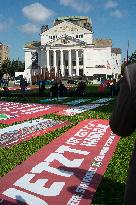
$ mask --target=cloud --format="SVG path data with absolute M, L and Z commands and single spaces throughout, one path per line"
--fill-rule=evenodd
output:
M 26 23 L 28 24 L 25 24 L 21 26 L 20 27 L 19 29 L 24 33 L 30 34 L 34 33 L 38 33 L 36 32 L 40 31 L 38 27 L 35 25 L 31 23 Z
M 83 13 L 90 11 L 88 10 L 92 9 L 92 5 L 88 3 L 83 1 L 84 2 L 82 2 L 78 0 L 59 0 L 60 4 L 66 6 L 72 7 L 74 9 L 79 12 L 85 12 Z
M 5 20 L 1 20 L 0 23 L 0 32 L 4 32 L 8 30 L 11 26 L 13 23 L 14 22 L 12 18 L 9 18 Z
M 120 18 L 124 16 L 122 12 L 118 9 L 116 9 L 116 10 L 111 12 L 110 15 L 114 17 Z
M 22 9 L 23 15 L 29 19 L 30 20 L 34 22 L 40 22 L 38 23 L 45 21 L 55 13 L 51 10 L 42 5 L 43 4 L 37 3 L 33 3 L 35 4 L 31 4 L 27 6 Z
M 115 18 L 120 18 L 124 16 L 124 15 L 122 11 L 118 9 L 118 3 L 114 0 L 108 0 L 106 4 L 105 3 L 105 8 L 108 9 L 110 9 L 110 16 L 117 17 Z
M 116 8 L 118 5 L 118 3 L 117 2 L 113 0 L 111 0 L 107 1 L 107 3 L 105 4 L 105 8 L 108 9 Z

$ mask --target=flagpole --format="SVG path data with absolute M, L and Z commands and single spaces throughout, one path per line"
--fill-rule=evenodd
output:
M 128 39 L 127 51 L 127 57 L 126 64 L 128 64 L 129 52 L 129 41 Z

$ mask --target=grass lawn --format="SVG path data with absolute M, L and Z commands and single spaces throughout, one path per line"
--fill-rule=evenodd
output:
M 58 137 L 67 130 L 80 122 L 80 121 L 91 118 L 104 119 L 109 119 L 112 109 L 113 103 L 112 101 L 109 105 L 103 106 L 90 111 L 85 112 L 78 115 L 67 117 L 69 116 L 58 116 L 54 114 L 45 115 L 44 118 L 50 118 L 70 121 L 72 124 L 66 127 L 57 130 L 39 137 L 33 138 L 28 141 L 22 143 L 14 146 L 11 148 L 0 148 L 0 176 L 3 176 L 16 166 L 20 164 L 30 156 L 36 152 L 45 145 L 49 143 L 54 139 Z M 122 138 L 119 142 L 116 150 L 110 162 L 106 172 L 100 185 L 95 196 L 92 205 L 121 205 L 122 203 L 124 191 L 125 183 L 127 175 L 127 171 L 131 154 L 136 136 L 136 132 L 129 137 Z M 26 101 L 22 98 L 10 98 L 7 100 L 11 101 L 22 102 Z M 39 103 L 39 98 L 29 98 L 29 102 Z M 8 126 L 0 124 L 0 128 Z

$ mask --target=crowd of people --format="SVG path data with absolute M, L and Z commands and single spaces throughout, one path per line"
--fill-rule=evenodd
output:
M 98 88 L 98 94 L 101 93 L 105 93 L 106 88 L 109 88 L 109 96 L 116 96 L 118 93 L 119 92 L 121 79 L 115 80 L 117 79 L 107 80 L 109 79 L 102 81 Z M 62 97 L 67 95 L 69 91 L 68 89 L 70 89 L 60 80 L 54 80 L 49 90 L 50 94 L 50 97 Z M 82 80 L 79 80 L 76 86 L 74 86 L 74 92 L 73 90 L 71 94 L 73 97 L 73 95 L 77 97 L 81 97 L 85 96 L 86 88 L 86 81 Z M 20 78 L 20 85 L 21 93 L 24 95 L 27 88 L 27 82 L 25 78 L 21 75 Z M 45 96 L 46 84 L 45 85 L 46 81 L 44 80 L 40 81 L 39 82 L 39 95 L 40 97 Z M 9 77 L 8 75 L 4 75 L 2 79 L 2 85 L 5 94 L 9 93 L 8 92 L 8 87 Z
M 51 88 L 50 89 L 50 97 L 62 97 L 66 95 L 67 94 L 67 90 L 66 86 L 61 82 L 63 81 L 56 82 L 58 81 L 54 81 L 54 82 Z
M 50 97 L 61 97 L 66 96 L 66 95 L 68 91 L 67 87 L 61 82 L 63 81 L 56 82 L 58 81 L 55 81 L 50 89 Z M 83 97 L 84 95 L 84 94 L 86 87 L 86 83 L 83 81 L 79 81 L 78 85 L 75 87 L 74 95 L 78 97 Z

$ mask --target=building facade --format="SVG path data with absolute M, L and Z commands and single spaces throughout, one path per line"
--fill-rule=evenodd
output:
M 24 48 L 25 56 L 25 70 L 24 72 L 28 82 L 31 82 L 33 76 L 41 75 L 44 80 L 47 76 L 48 71 L 48 77 L 52 78 L 56 78 L 59 73 L 61 77 L 74 77 L 83 76 L 92 77 L 96 78 L 101 77 L 107 78 L 112 76 L 117 78 L 121 71 L 121 48 L 112 48 L 112 39 L 93 39 L 92 22 L 88 17 L 70 16 L 72 17 L 60 17 L 55 20 L 52 28 L 49 29 L 47 25 L 41 28 L 41 40 L 38 42 L 34 41 L 26 44 Z M 55 73 L 52 76 L 51 73 Z
M 8 46 L 3 44 L 0 42 L 0 68 L 2 64 L 6 59 L 8 59 Z

